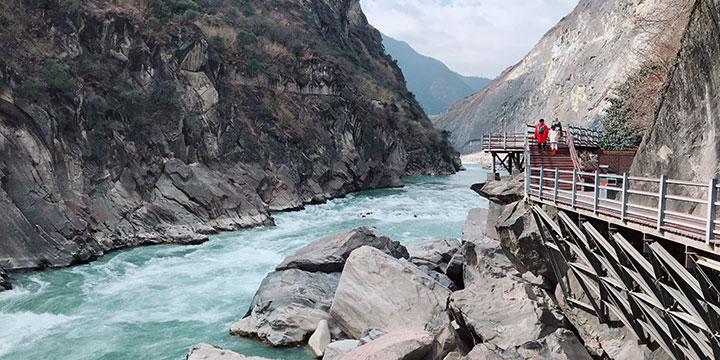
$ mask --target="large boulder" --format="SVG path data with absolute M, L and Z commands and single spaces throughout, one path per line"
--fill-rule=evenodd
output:
M 338 360 L 347 353 L 361 345 L 361 342 L 358 340 L 341 340 L 330 343 L 326 348 L 322 360 Z
M 318 325 L 316 330 L 311 336 L 308 341 L 308 347 L 310 350 L 312 355 L 318 358 L 323 356 L 326 348 L 331 342 L 331 336 L 327 320 L 321 320 Z
M 503 349 L 492 343 L 483 343 L 476 346 L 463 360 L 575 360 L 592 360 L 592 358 L 573 332 L 565 329 L 558 329 L 558 330 L 544 338 L 534 341 L 529 341 L 520 345 L 507 349 Z
M 439 271 L 443 271 L 452 258 L 460 249 L 460 243 L 457 239 L 451 238 L 433 238 L 435 239 L 416 240 L 405 244 L 410 257 L 410 261 L 420 266 L 423 265 L 434 267 L 433 270 Z
M 297 269 L 314 272 L 341 272 L 346 260 L 354 250 L 362 246 L 370 246 L 378 249 L 396 258 L 409 258 L 408 252 L 399 242 L 391 240 L 373 227 L 360 227 L 342 231 L 317 240 L 309 244 L 284 260 L 281 264 L 277 266 L 276 270 Z
M 241 355 L 232 351 L 222 349 L 218 347 L 209 344 L 201 343 L 191 347 L 186 358 L 188 360 L 272 360 L 267 358 Z
M 319 322 L 323 320 L 328 320 L 332 323 L 329 311 L 340 277 L 339 273 L 308 272 L 296 269 L 290 269 L 270 273 L 263 281 L 258 291 L 253 298 L 248 312 L 244 318 L 231 324 L 231 334 L 257 338 L 273 346 L 289 346 L 304 342 L 316 329 Z
M 433 351 L 434 336 L 428 332 L 407 330 L 399 330 L 390 333 L 348 352 L 340 359 L 345 360 L 418 360 L 427 357 Z
M 416 240 L 405 244 L 410 256 L 410 261 L 422 269 L 437 281 L 452 291 L 463 288 L 461 273 L 462 262 L 462 258 L 459 253 L 460 249 L 460 243 L 457 239 L 451 238 L 436 238 L 432 239 Z
M 505 253 L 518 270 L 522 273 L 529 271 L 538 276 L 542 276 L 548 279 L 556 280 L 550 261 L 547 259 L 547 253 L 543 245 L 539 230 L 531 210 L 525 202 L 520 201 L 507 206 L 499 217 L 495 227 L 499 237 L 501 245 Z
M 468 348 L 483 342 L 491 342 L 501 347 L 506 348 L 529 341 L 537 340 L 553 332 L 564 324 L 562 316 L 549 295 L 540 287 L 526 282 L 508 259 L 502 253 L 498 244 L 487 243 L 483 244 L 474 244 L 466 243 L 469 276 L 465 289 L 451 294 L 448 304 L 448 310 L 452 318 L 457 325 L 456 330 L 461 343 Z
M 480 208 L 472 208 L 469 212 L 462 230 L 462 242 L 483 242 L 486 235 L 488 216 L 488 209 Z
M 597 358 L 626 359 L 648 360 L 652 359 L 663 360 L 671 359 L 660 347 L 652 351 L 646 346 L 638 343 L 637 339 L 630 329 L 624 326 L 608 326 L 599 322 L 596 316 L 569 304 L 565 300 L 559 284 L 555 292 L 555 296 L 565 316 L 577 331 L 579 336 L 584 340 L 586 348 Z M 565 283 L 569 285 L 569 290 L 576 299 L 585 303 L 590 302 L 577 279 L 570 271 L 566 276 Z
M 519 173 L 512 176 L 506 176 L 499 180 L 489 180 L 485 182 L 472 185 L 471 189 L 492 202 L 503 205 L 522 200 L 524 196 L 524 183 L 525 177 L 524 173 Z
M 409 261 L 392 257 L 372 247 L 364 246 L 354 251 L 347 260 L 330 311 L 333 318 L 349 336 L 356 338 L 360 338 L 364 329 L 377 328 L 390 332 L 396 330 L 404 329 L 423 331 L 427 325 L 442 316 L 450 291 Z

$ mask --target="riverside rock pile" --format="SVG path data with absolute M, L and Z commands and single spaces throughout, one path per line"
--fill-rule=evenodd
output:
M 568 330 L 569 323 L 554 302 L 552 291 L 534 275 L 520 273 L 505 254 L 500 243 L 485 236 L 486 210 L 474 209 L 470 214 L 463 230 L 463 239 L 428 239 L 401 244 L 389 239 L 373 228 L 363 227 L 345 231 L 317 240 L 288 257 L 263 281 L 245 317 L 231 324 L 231 334 L 260 339 L 271 346 L 288 346 L 307 344 L 314 356 L 327 360 L 385 359 L 390 360 L 433 359 L 540 359 L 591 359 L 574 332 Z

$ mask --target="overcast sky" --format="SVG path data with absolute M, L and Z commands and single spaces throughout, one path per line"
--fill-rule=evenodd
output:
M 361 0 L 362 7 L 370 23 L 379 30 L 389 36 L 408 43 L 421 54 L 439 59 L 452 69 L 464 75 L 494 77 L 498 75 L 506 68 L 516 63 L 524 57 L 544 34 L 575 7 L 577 0 Z

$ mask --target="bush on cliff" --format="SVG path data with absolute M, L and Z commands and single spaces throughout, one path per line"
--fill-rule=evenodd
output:
M 641 130 L 637 129 L 630 124 L 631 112 L 622 99 L 618 98 L 609 98 L 610 106 L 607 110 L 607 114 L 603 120 L 603 131 L 600 140 L 600 148 L 608 150 L 618 150 L 633 149 L 638 147 L 642 139 Z

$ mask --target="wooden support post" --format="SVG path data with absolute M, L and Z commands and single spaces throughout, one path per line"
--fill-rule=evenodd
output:
M 714 238 L 714 230 L 715 226 L 714 222 L 716 217 L 716 204 L 718 197 L 718 189 L 717 191 L 718 179 L 713 179 L 709 182 L 708 195 L 707 223 L 706 238 L 706 244 L 710 245 L 711 240 Z
M 652 253 L 651 248 L 648 246 L 656 241 L 648 234 L 643 234 L 643 253 L 647 255 Z
M 492 160 L 492 173 L 496 173 L 496 154 L 493 152 L 491 152 Z
M 595 181 L 594 187 L 593 213 L 597 213 L 599 202 L 599 192 L 600 188 L 599 177 L 599 170 L 595 170 L 594 183 Z
M 574 168 L 573 171 L 573 178 L 572 193 L 571 206 L 574 208 L 576 204 L 577 190 L 578 168 Z
M 544 171 L 544 166 L 541 166 L 540 171 L 539 192 L 539 196 L 542 201 L 543 190 L 544 186 L 544 175 L 545 169 Z
M 664 224 L 664 220 L 666 203 L 666 196 L 667 190 L 666 175 L 661 175 L 660 180 L 659 186 L 658 209 L 657 225 L 657 229 L 659 232 Z
M 557 168 L 555 168 L 554 187 L 553 199 L 556 204 L 558 199 L 559 185 L 559 169 Z
M 627 172 L 623 174 L 622 196 L 621 219 L 624 222 L 627 215 L 627 207 L 629 195 L 628 193 L 629 189 L 629 176 Z

